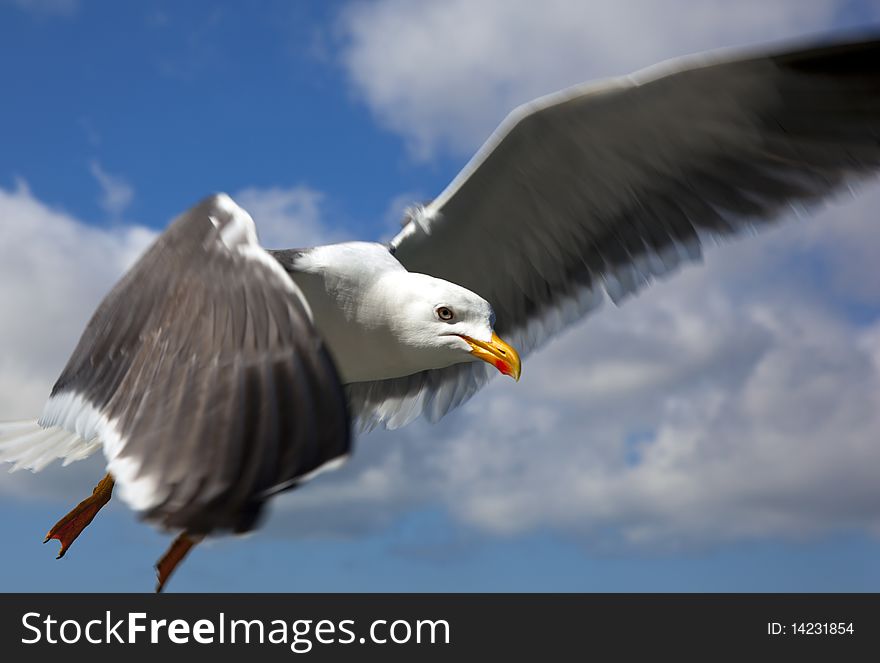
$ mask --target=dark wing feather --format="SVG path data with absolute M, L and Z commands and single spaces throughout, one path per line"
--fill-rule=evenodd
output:
M 706 237 L 722 238 L 774 220 L 793 207 L 811 206 L 841 188 L 876 172 L 880 163 L 880 40 L 867 40 L 731 60 L 719 57 L 684 60 L 619 80 L 573 88 L 535 101 L 514 111 L 442 194 L 411 221 L 392 242 L 393 253 L 407 269 L 452 281 L 479 293 L 492 304 L 497 315 L 497 331 L 527 353 L 598 305 L 607 293 L 615 302 L 698 255 Z M 435 402 L 438 389 L 452 394 L 451 406 L 460 403 L 476 391 L 491 374 L 476 366 L 469 369 L 441 369 L 412 378 L 349 387 L 354 407 L 367 425 L 402 421 L 400 411 L 419 413 L 422 403 Z M 392 410 L 381 394 L 393 395 L 401 407 Z
M 103 439 L 111 470 L 134 506 L 142 508 L 144 516 L 165 526 L 202 534 L 216 529 L 242 531 L 252 529 L 268 496 L 291 487 L 327 462 L 350 452 L 349 418 L 339 378 L 294 284 L 258 246 L 243 242 L 229 247 L 220 236 L 225 224 L 232 222 L 226 209 L 212 197 L 176 220 L 101 304 L 53 391 L 53 398 L 68 392 L 78 394 L 110 421 L 119 441 Z

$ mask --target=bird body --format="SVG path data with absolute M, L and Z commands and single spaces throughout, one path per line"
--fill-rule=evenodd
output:
M 491 341 L 493 313 L 489 303 L 477 295 L 453 283 L 427 275 L 408 272 L 383 245 L 363 241 L 317 247 L 311 250 L 271 252 L 288 272 L 310 305 L 315 325 L 335 359 L 343 384 L 400 377 L 430 369 L 442 368 L 470 359 L 470 347 L 458 334 L 487 342 Z M 434 310 L 443 305 L 455 313 L 457 321 L 437 321 Z

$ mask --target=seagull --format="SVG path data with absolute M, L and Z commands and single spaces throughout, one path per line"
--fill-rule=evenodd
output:
M 498 373 L 519 379 L 523 357 L 609 298 L 616 303 L 700 254 L 703 245 L 766 226 L 793 211 L 806 209 L 877 174 L 880 163 L 880 41 L 874 37 L 749 53 L 718 53 L 672 61 L 626 77 L 572 87 L 515 108 L 439 197 L 409 210 L 402 230 L 388 243 L 352 242 L 301 249 L 264 250 L 258 242 L 255 221 L 226 194 L 212 195 L 175 220 L 103 300 L 88 325 L 38 419 L 0 424 L 0 460 L 37 471 L 57 458 L 69 463 L 102 449 L 108 472 L 91 494 L 48 531 L 63 555 L 119 487 L 122 499 L 145 520 L 178 535 L 157 565 L 158 591 L 190 549 L 207 535 L 248 532 L 257 526 L 268 499 L 338 465 L 351 453 L 353 429 L 398 428 L 421 416 L 434 422 L 463 403 Z

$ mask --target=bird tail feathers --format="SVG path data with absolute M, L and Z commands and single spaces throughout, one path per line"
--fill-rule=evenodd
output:
M 42 428 L 35 420 L 0 422 L 0 462 L 14 463 L 9 472 L 24 468 L 36 472 L 40 471 L 55 459 L 64 458 L 64 465 L 89 456 L 99 445 L 97 441 L 85 442 L 77 434 L 58 427 Z

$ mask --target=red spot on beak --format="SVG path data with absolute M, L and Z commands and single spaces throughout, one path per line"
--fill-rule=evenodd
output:
M 504 375 L 508 375 L 508 376 L 512 374 L 512 370 L 511 365 L 499 359 L 494 362 L 495 367 Z

